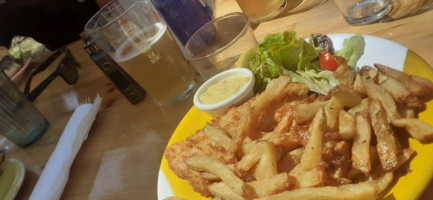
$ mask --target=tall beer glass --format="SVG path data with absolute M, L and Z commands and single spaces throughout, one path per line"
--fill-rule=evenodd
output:
M 105 6 L 92 17 L 86 25 L 84 31 L 92 37 L 97 45 L 101 47 L 107 53 L 138 82 L 157 103 L 163 106 L 167 106 L 175 103 L 185 98 L 190 95 L 195 87 L 195 83 L 193 79 L 194 69 L 186 61 L 169 32 L 166 25 L 161 19 L 150 0 L 114 0 Z

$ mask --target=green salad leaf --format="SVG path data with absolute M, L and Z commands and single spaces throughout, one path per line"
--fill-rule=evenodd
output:
M 319 72 L 320 68 L 318 60 L 318 54 L 313 46 L 300 37 L 296 36 L 296 32 L 287 32 L 287 31 L 280 34 L 268 34 L 263 41 L 258 44 L 259 49 L 257 54 L 255 56 L 251 56 L 248 65 L 248 67 L 252 70 L 256 77 L 255 92 L 260 92 L 264 90 L 266 86 L 272 79 L 284 74 L 289 76 L 293 74 L 289 72 L 302 71 L 314 71 Z
M 364 37 L 361 35 L 357 34 L 353 36 L 344 40 L 342 49 L 336 52 L 336 55 L 339 56 L 344 57 L 348 62 L 348 66 L 355 68 L 357 62 L 363 54 L 364 53 L 365 43 Z
M 338 81 L 333 76 L 333 72 L 329 71 L 322 71 L 319 62 L 319 53 L 313 45 L 295 34 L 297 32 L 286 32 L 279 34 L 268 34 L 263 41 L 258 44 L 258 48 L 251 49 L 247 54 L 239 65 L 250 69 L 255 75 L 256 82 L 254 88 L 254 92 L 259 93 L 266 89 L 267 84 L 273 79 L 283 75 L 291 76 L 293 82 L 303 83 L 307 85 L 310 91 L 325 94 L 333 87 L 338 85 Z M 356 63 L 363 54 L 365 46 L 365 42 L 362 35 L 356 35 L 344 40 L 342 49 L 335 54 L 348 60 L 349 66 L 356 67 Z M 325 41 L 327 48 L 332 48 L 332 41 L 324 35 L 320 35 Z

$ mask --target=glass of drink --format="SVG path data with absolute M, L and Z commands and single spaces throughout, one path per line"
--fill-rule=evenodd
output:
M 293 14 L 300 13 L 318 6 L 326 2 L 328 0 L 289 0 L 291 1 L 287 1 L 283 12 L 285 12 L 287 14 Z
M 286 3 L 286 0 L 236 0 L 238 4 L 241 9 L 250 19 L 251 23 L 255 24 L 262 23 L 262 22 L 270 20 L 278 15 L 283 10 Z
M 165 23 L 158 14 L 150 0 L 114 0 L 109 3 L 94 15 L 85 26 L 84 32 L 88 34 L 95 42 L 99 46 L 145 89 L 155 102 L 163 106 L 168 106 L 178 102 L 184 99 L 190 95 L 194 89 L 196 84 L 193 78 L 195 70 L 190 66 L 177 46 L 173 38 L 168 31 Z
M 167 23 L 173 34 L 180 42 L 183 47 L 191 36 L 200 28 L 208 22 L 213 19 L 213 15 L 211 7 L 205 3 L 201 0 L 152 0 L 156 8 Z
M 341 12 L 344 18 L 349 24 L 356 25 L 360 25 L 369 24 L 377 21 L 383 18 L 390 11 L 391 7 L 390 0 L 335 0 L 335 1 Z
M 249 23 L 248 17 L 244 13 L 234 12 L 217 18 L 208 23 L 198 30 L 189 40 L 185 46 L 185 55 L 187 58 L 201 75 L 206 80 L 220 72 L 234 67 L 235 63 L 239 58 L 242 53 L 249 49 L 257 46 L 257 42 L 255 38 L 254 33 Z
M 27 99 L 10 79 L 7 75 L 0 71 L 0 136 L 0 148 L 8 150 L 11 146 L 11 142 L 20 147 L 23 148 L 27 147 L 39 140 L 45 133 L 49 127 L 49 123 L 34 105 Z

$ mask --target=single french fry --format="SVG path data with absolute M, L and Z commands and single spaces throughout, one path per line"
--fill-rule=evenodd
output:
M 299 104 L 295 106 L 294 107 L 294 111 L 293 116 L 294 114 L 294 120 L 299 124 L 303 124 L 303 123 L 311 121 L 314 117 L 320 108 L 324 107 L 328 102 L 329 101 L 314 101 L 314 102 L 307 104 Z
M 355 117 L 351 114 L 347 112 L 344 110 L 340 110 L 338 120 L 339 118 L 339 134 L 342 140 L 351 140 L 355 135 Z
M 258 180 L 260 180 L 271 177 L 277 174 L 278 173 L 277 164 L 277 154 L 275 148 L 271 143 L 265 142 L 258 142 L 256 146 L 257 150 L 260 154 L 260 160 L 255 169 L 254 173 L 254 177 Z
M 431 94 L 433 91 L 433 84 L 430 80 L 423 77 L 415 76 L 411 76 L 412 80 L 414 80 L 418 85 L 422 87 L 424 93 L 422 94 L 423 96 Z
M 406 129 L 409 134 L 414 138 L 417 140 L 422 141 L 433 139 L 433 127 L 427 123 L 420 120 L 416 118 L 400 118 L 402 119 L 398 119 L 391 121 L 394 126 Z
M 326 120 L 323 107 L 321 108 L 316 115 L 311 123 L 309 128 L 310 136 L 304 151 L 302 155 L 300 163 L 289 173 L 297 179 L 296 187 L 309 187 L 321 185 L 324 181 L 324 171 L 319 166 L 321 159 L 322 154 L 323 138 L 324 130 L 326 127 Z
M 303 170 L 311 170 L 315 168 L 319 163 L 321 159 L 321 154 L 323 142 L 323 137 L 326 120 L 323 108 L 318 111 L 318 112 L 314 118 L 309 128 L 310 136 L 303 155 L 301 159 L 300 165 Z
M 409 108 L 420 108 L 424 105 L 420 99 L 416 96 L 412 95 L 407 87 L 402 83 L 391 77 L 387 76 L 382 73 L 379 73 L 379 84 L 384 90 L 390 94 L 397 103 L 402 104 L 406 107 Z M 416 78 L 413 75 L 412 78 Z
M 354 107 L 349 109 L 348 112 L 349 113 L 353 115 L 354 117 L 357 112 L 361 112 L 365 110 L 368 110 L 369 103 L 371 99 L 367 97 L 368 98 L 364 98 L 361 102 L 361 103 Z
M 369 174 L 371 169 L 370 154 L 371 129 L 370 122 L 367 111 L 363 112 L 358 112 L 355 117 L 356 121 L 356 132 L 355 136 L 353 140 L 352 149 L 352 166 L 367 175 Z
M 378 100 L 381 104 L 386 112 L 388 120 L 391 121 L 400 118 L 400 115 L 397 110 L 397 107 L 394 100 L 383 88 L 376 84 L 374 82 L 369 76 L 363 76 L 362 79 L 367 88 L 367 92 L 369 97 L 373 99 Z
M 408 88 L 408 89 L 412 95 L 418 96 L 422 96 L 424 93 L 429 92 L 427 87 L 426 89 L 425 89 L 413 79 L 411 75 L 405 73 L 380 64 L 375 64 L 374 66 L 381 72 L 388 76 L 389 76 L 399 81 Z
M 278 98 L 281 98 L 284 94 L 282 92 L 287 85 L 291 82 L 291 78 L 287 76 L 279 76 L 281 77 L 272 80 L 267 86 L 265 90 L 261 95 L 257 97 L 257 99 L 253 102 L 252 107 L 255 113 L 261 112 L 263 110 L 267 107 L 274 101 L 278 100 Z
M 269 132 L 265 134 L 259 139 L 259 141 L 263 141 L 271 143 L 275 146 L 279 146 L 284 147 L 285 151 L 290 151 L 295 149 L 301 146 L 299 139 L 299 138 L 296 133 L 291 132 L 285 133 L 273 132 Z
M 292 125 L 293 121 L 293 115 L 291 111 L 287 111 L 281 118 L 281 119 L 278 123 L 276 127 L 274 128 L 273 132 L 284 133 L 289 132 L 290 129 Z
M 404 148 L 406 149 L 402 149 L 402 151 L 398 156 L 397 160 L 397 164 L 395 168 L 394 167 L 394 171 L 401 167 L 404 164 L 408 161 L 409 161 L 412 156 L 413 156 L 414 150 L 413 150 L 409 148 Z M 383 174 L 386 173 L 382 167 L 382 166 L 379 165 L 374 167 L 371 172 L 370 177 L 374 178 L 379 177 Z
M 360 95 L 366 96 L 365 95 L 367 94 L 367 90 L 364 83 L 363 82 L 361 77 L 358 73 L 355 78 L 355 80 L 353 84 L 353 87 L 354 91 Z
M 206 179 L 209 180 L 213 181 L 217 181 L 221 180 L 218 176 L 212 173 L 208 172 L 203 172 L 201 176 Z
M 402 116 L 402 118 L 415 118 L 416 116 L 416 110 L 412 108 L 408 108 L 404 106 L 398 106 L 398 111 Z
M 291 189 L 296 185 L 296 180 L 292 177 L 290 176 L 286 173 L 280 173 L 268 178 L 260 180 L 248 182 L 247 184 L 253 189 L 255 196 L 254 194 L 253 198 L 269 196 L 286 190 Z
M 326 125 L 329 130 L 336 130 L 338 123 L 338 119 L 339 111 L 344 108 L 344 105 L 340 103 L 339 99 L 333 96 L 324 107 L 324 111 L 326 116 Z
M 361 77 L 364 76 L 368 76 L 375 80 L 376 80 L 378 73 L 378 71 L 372 67 L 370 66 L 363 66 L 359 71 L 359 75 L 360 73 Z
M 411 95 L 409 91 L 402 83 L 391 77 L 387 76 L 382 73 L 379 73 L 378 78 L 378 84 L 387 92 L 391 95 L 396 102 L 400 103 L 407 102 L 411 97 Z
M 376 174 L 374 173 L 378 171 L 374 168 L 378 166 L 380 167 L 380 171 L 383 172 L 382 166 L 381 166 L 377 151 L 376 147 L 375 146 L 371 146 L 370 149 L 370 161 L 372 169 L 370 171 L 370 176 L 373 177 L 378 177 L 371 174 Z M 347 177 L 352 180 L 353 180 L 359 175 L 362 173 L 361 171 L 352 167 L 348 170 Z
M 232 190 L 236 193 L 242 196 L 242 195 L 246 195 L 247 191 L 244 191 L 245 184 L 241 179 L 237 177 L 231 169 L 223 163 L 219 161 L 209 157 L 198 156 L 194 156 L 185 161 L 187 165 L 187 166 L 195 170 L 200 171 L 204 171 L 212 173 L 216 175 Z
M 387 119 L 385 111 L 382 108 L 381 103 L 377 100 L 371 100 L 369 107 L 369 111 L 371 118 L 371 123 L 375 133 L 377 142 L 377 149 L 382 166 L 384 170 L 389 171 L 393 170 L 397 164 L 397 153 L 398 155 L 397 142 L 394 133 Z
M 400 168 L 403 164 L 410 160 L 410 159 L 414 153 L 414 150 L 413 150 L 409 148 L 404 148 L 406 149 L 403 149 L 401 154 L 399 154 L 398 159 L 398 163 L 396 167 L 396 169 Z
M 297 164 L 294 169 L 290 171 L 289 175 L 290 175 L 296 178 L 296 188 L 306 188 L 319 186 L 323 185 L 327 175 L 327 172 L 323 171 L 325 170 L 319 166 L 316 167 L 310 170 L 304 170 L 300 164 Z
M 349 68 L 347 65 L 347 63 L 341 63 L 337 69 L 333 74 L 334 78 L 335 78 L 338 80 L 339 80 L 340 85 L 350 86 L 352 85 L 354 80 L 355 80 L 355 70 L 354 72 L 353 68 Z
M 232 147 L 229 152 L 234 152 L 238 150 L 242 145 L 242 143 L 246 137 L 254 134 L 255 132 L 251 130 L 253 122 L 254 117 L 252 116 L 253 114 L 251 106 L 251 102 L 247 102 L 237 107 L 232 107 L 226 114 L 216 118 L 213 120 L 213 124 L 225 130 L 224 131 L 231 140 Z M 236 119 L 236 123 L 232 122 Z
M 280 173 L 285 172 L 289 173 L 294 167 L 300 163 L 302 156 L 304 152 L 304 147 L 301 147 L 291 151 L 284 156 L 283 157 L 279 162 L 278 160 L 278 172 Z
M 352 89 L 346 86 L 340 85 L 335 87 L 331 90 L 332 92 L 333 97 L 337 98 L 340 104 L 344 105 L 343 106 L 351 108 L 356 106 L 361 102 L 362 98 Z
M 253 112 L 249 104 L 245 104 L 241 106 L 240 107 L 240 112 L 242 117 L 240 120 L 235 132 L 232 136 L 232 139 L 237 148 L 238 147 L 242 144 L 243 140 L 253 131 L 250 131 L 253 122 L 252 119 Z M 237 149 L 236 147 L 235 150 Z
M 376 184 L 378 192 L 379 193 L 380 193 L 384 192 L 387 187 L 392 183 L 393 177 L 393 173 L 391 172 L 387 172 L 383 174 L 379 176 L 380 177 L 376 180 Z
M 376 80 L 378 77 L 378 73 L 380 73 L 376 70 L 372 68 L 372 70 L 369 70 L 368 73 L 369 76 Z
M 331 186 L 295 189 L 290 191 L 285 191 L 268 197 L 258 198 L 258 200 L 300 200 L 298 199 L 307 200 L 356 200 L 377 199 L 377 189 L 376 185 L 374 181 L 367 181 L 354 184 L 350 184 L 342 185 L 337 187 Z
M 216 182 L 218 183 L 213 183 L 213 184 L 208 186 L 208 189 L 211 194 L 216 197 L 226 200 L 244 200 L 245 198 L 235 192 L 228 186 L 225 183 L 221 182 Z
M 235 172 L 239 174 L 241 174 L 248 171 L 257 164 L 260 160 L 261 155 L 257 149 L 257 148 L 252 147 L 245 151 L 243 156 L 240 161 L 235 164 Z
M 207 123 L 204 130 L 204 134 L 211 138 L 211 139 L 215 141 L 221 146 L 225 149 L 228 150 L 232 149 L 232 141 L 230 137 L 228 136 L 227 135 L 224 130 L 213 124 Z

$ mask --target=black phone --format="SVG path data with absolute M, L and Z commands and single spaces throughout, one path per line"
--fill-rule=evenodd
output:
M 83 47 L 89 55 L 90 57 L 101 70 L 112 82 L 127 99 L 130 103 L 134 105 L 144 99 L 146 93 L 144 89 L 125 71 L 108 55 L 101 49 L 97 46 L 93 40 L 86 34 L 83 33 L 79 35 L 83 39 L 84 43 Z

